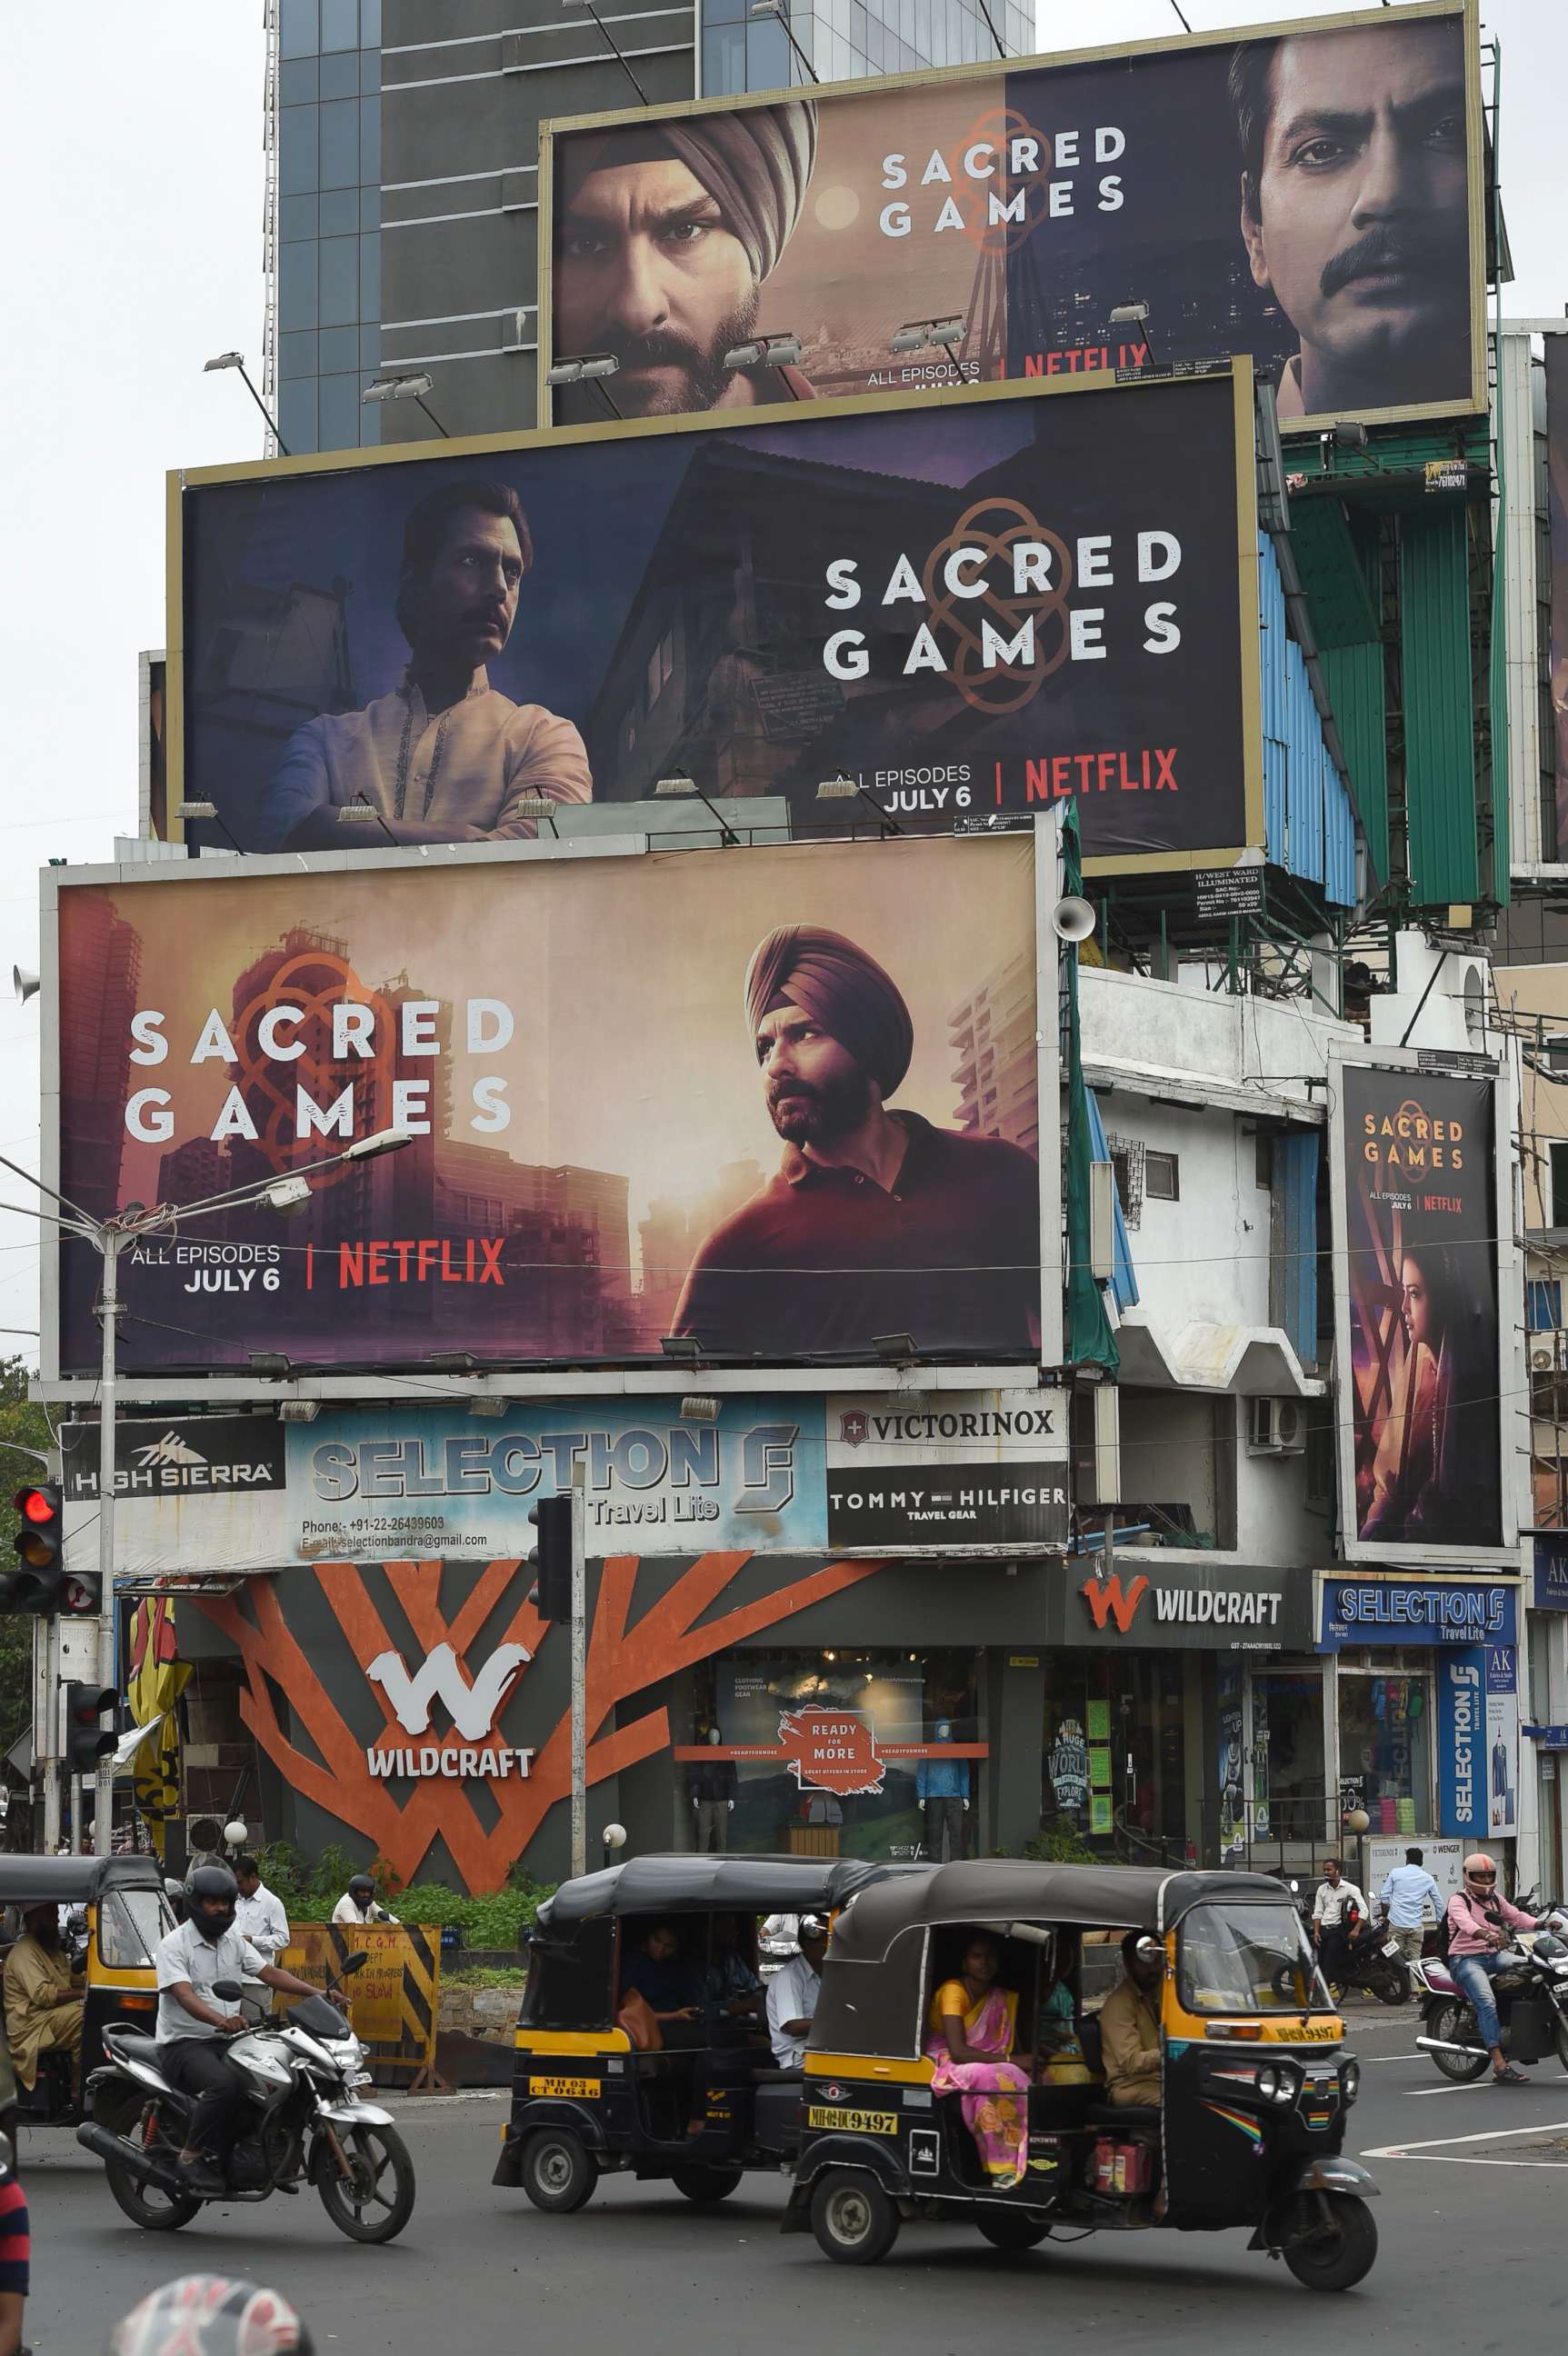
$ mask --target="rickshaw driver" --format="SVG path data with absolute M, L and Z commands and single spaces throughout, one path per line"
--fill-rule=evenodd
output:
M 35 2087 L 40 2059 L 51 2051 L 78 2055 L 82 2040 L 85 1996 L 62 1952 L 58 1907 L 53 1901 L 28 1906 L 23 1916 L 24 1932 L 6 1958 L 4 1974 L 5 2029 L 16 2074 L 29 2092 Z
M 1121 1941 L 1124 1976 L 1105 2001 L 1100 2015 L 1101 2051 L 1110 2103 L 1117 2107 L 1158 2106 L 1162 2098 L 1162 2047 L 1158 1993 L 1165 1976 L 1165 1952 L 1158 1940 L 1132 1930 Z

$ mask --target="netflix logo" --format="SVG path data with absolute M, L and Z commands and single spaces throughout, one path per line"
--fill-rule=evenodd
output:
M 505 1286 L 501 1260 L 504 1238 L 470 1237 L 466 1239 L 427 1237 L 338 1243 L 335 1255 L 312 1245 L 306 1250 L 306 1290 L 315 1289 L 319 1263 L 335 1264 L 338 1289 L 432 1283 Z

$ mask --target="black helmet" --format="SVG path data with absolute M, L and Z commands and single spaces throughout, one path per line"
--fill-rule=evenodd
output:
M 215 1941 L 234 1925 L 239 1889 L 233 1873 L 225 1866 L 209 1862 L 196 1869 L 188 1878 L 188 1888 L 191 1921 L 203 1934 Z
M 1535 1959 L 1555 1963 L 1568 1957 L 1568 1945 L 1550 1931 L 1540 1933 L 1534 1939 L 1531 1953 Z
M 109 2356 L 314 2356 L 311 2338 L 295 2309 L 275 2291 L 214 2275 L 191 2275 L 175 2280 L 152 2292 L 113 2328 L 108 2345 Z
M 349 1893 L 357 1898 L 373 1897 L 375 1886 L 373 1878 L 369 1872 L 360 1872 L 351 1876 L 348 1885 Z

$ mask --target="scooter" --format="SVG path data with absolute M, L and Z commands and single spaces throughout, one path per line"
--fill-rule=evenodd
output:
M 155 2040 L 116 2026 L 103 2031 L 110 2061 L 88 2078 L 91 2117 L 77 2129 L 77 2141 L 103 2160 L 111 2196 L 132 2221 L 149 2232 L 177 2231 L 197 2214 L 207 2196 L 228 2202 L 256 2202 L 313 2185 L 335 2227 L 356 2242 L 385 2243 L 401 2232 L 413 2211 L 415 2185 L 411 2157 L 388 2112 L 364 2099 L 360 2090 L 371 2082 L 362 2046 L 339 2011 L 325 1998 L 312 1996 L 228 2039 L 226 2058 L 246 2089 L 242 2125 L 227 2158 L 225 2190 L 214 2197 L 195 2194 L 177 2164 L 190 2108 L 188 2097 L 170 2086 L 160 2071 Z M 226 2003 L 240 2005 L 245 1995 L 240 1982 L 219 1981 L 213 1994 Z M 344 1976 L 361 1967 L 368 1957 L 357 1953 L 345 1962 Z
M 1568 1944 L 1552 1930 L 1523 1934 L 1498 1954 L 1491 1987 L 1498 2014 L 1502 2051 L 1509 2061 L 1525 2064 L 1538 2063 L 1552 2053 L 1568 2072 Z M 1423 2031 L 1415 2040 L 1444 2075 L 1460 2083 L 1478 2081 L 1490 2066 L 1487 2049 L 1482 2044 L 1473 2006 L 1446 1964 L 1434 1955 L 1415 1967 L 1419 1974 Z

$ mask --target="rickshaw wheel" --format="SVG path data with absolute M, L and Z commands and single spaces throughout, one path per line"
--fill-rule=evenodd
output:
M 741 2169 L 703 2165 L 690 2165 L 675 2168 L 671 2172 L 671 2179 L 678 2190 L 696 2206 L 711 2206 L 722 2201 L 736 2190 L 742 2180 Z
M 596 2187 L 596 2169 L 580 2137 L 567 2127 L 545 2127 L 535 2132 L 525 2145 L 521 2166 L 521 2187 L 530 2201 L 542 2211 L 570 2214 L 585 2205 Z
M 811 2224 L 821 2250 L 836 2264 L 868 2265 L 880 2261 L 893 2246 L 901 2222 L 897 2206 L 875 2177 L 860 2171 L 833 2170 L 816 2185 L 811 2201 Z
M 1035 2247 L 1048 2238 L 1052 2229 L 1049 2222 L 1023 2212 L 996 2211 L 984 2213 L 975 2220 L 980 2233 L 993 2246 L 1003 2252 L 1022 2252 Z
M 1334 2194 L 1307 2197 L 1291 2219 L 1292 2229 L 1307 2228 L 1305 2237 L 1294 2240 L 1282 2251 L 1290 2272 L 1307 2288 L 1326 2292 L 1343 2291 L 1359 2283 L 1370 2270 L 1378 2251 L 1378 2234 L 1374 2217 L 1366 2202 L 1355 2195 Z M 1325 2223 L 1317 2200 L 1326 2200 L 1332 2222 Z

